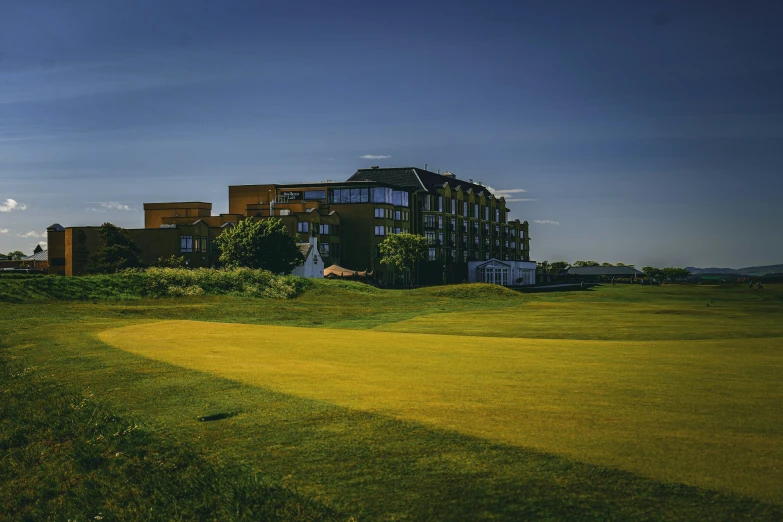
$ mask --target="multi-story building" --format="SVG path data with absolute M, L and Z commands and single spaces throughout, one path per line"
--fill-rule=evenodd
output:
M 353 270 L 373 272 L 374 277 L 388 284 L 407 282 L 408 274 L 396 274 L 392 268 L 380 263 L 379 245 L 389 234 L 404 232 L 422 234 L 428 241 L 428 256 L 417 269 L 420 284 L 481 280 L 507 284 L 534 282 L 526 276 L 535 266 L 529 259 L 528 222 L 510 221 L 504 198 L 497 198 L 483 184 L 461 180 L 448 173 L 442 175 L 422 169 L 410 167 L 389 169 L 361 169 L 344 182 L 242 185 L 229 187 L 229 210 L 227 214 L 211 215 L 211 202 L 144 203 L 145 228 L 128 231 L 141 248 L 145 261 L 152 262 L 159 257 L 184 256 L 191 267 L 216 266 L 219 255 L 213 241 L 227 227 L 249 216 L 258 219 L 279 218 L 298 242 L 316 244 L 325 266 L 338 265 Z M 90 250 L 97 245 L 97 226 L 50 230 L 49 246 L 63 251 L 62 271 L 68 275 L 83 273 Z M 505 271 L 502 278 L 497 270 Z

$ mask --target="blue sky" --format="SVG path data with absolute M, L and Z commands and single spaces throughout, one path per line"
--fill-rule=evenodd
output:
M 477 180 L 508 193 L 513 216 L 531 222 L 531 256 L 538 260 L 581 259 L 667 266 L 745 266 L 783 262 L 779 228 L 783 218 L 783 6 L 778 2 L 393 2 L 111 2 L 84 0 L 3 0 L 0 19 L 0 252 L 19 249 L 29 253 L 54 221 L 66 226 L 112 223 L 128 227 L 143 227 L 142 202 L 199 200 L 213 202 L 216 213 L 227 209 L 227 185 L 234 184 L 345 179 L 361 167 L 425 165 Z

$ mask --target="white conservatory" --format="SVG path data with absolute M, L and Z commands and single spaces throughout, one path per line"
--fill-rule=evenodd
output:
M 484 261 L 474 261 L 468 262 L 468 282 L 480 282 L 505 286 L 516 285 L 530 285 L 535 284 L 536 268 L 536 262 L 514 261 L 502 261 L 494 258 Z

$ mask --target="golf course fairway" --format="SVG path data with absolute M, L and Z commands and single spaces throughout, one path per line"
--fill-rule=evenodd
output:
M 740 494 L 783 505 L 783 420 L 779 414 L 783 395 L 778 379 L 783 361 L 780 338 L 636 341 L 507 338 L 237 324 L 177 320 L 137 324 L 100 331 L 97 338 L 114 347 L 145 357 L 257 387 L 413 422 L 505 444 L 565 456 L 580 461 L 629 471 L 656 479 Z

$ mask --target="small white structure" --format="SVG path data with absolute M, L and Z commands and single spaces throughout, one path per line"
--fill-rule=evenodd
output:
M 535 284 L 536 265 L 534 262 L 516 261 L 502 261 L 494 258 L 484 261 L 472 261 L 468 262 L 468 282 L 479 282 L 506 286 L 515 285 L 530 285 Z
M 318 250 L 317 237 L 312 236 L 309 243 L 297 243 L 304 260 L 303 264 L 298 266 L 292 271 L 292 275 L 308 278 L 324 278 L 324 269 L 323 258 Z

